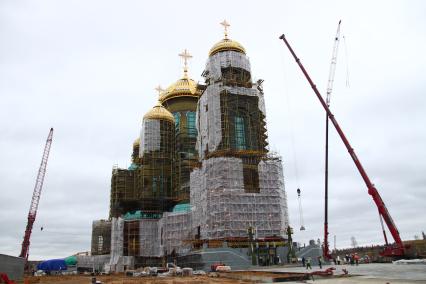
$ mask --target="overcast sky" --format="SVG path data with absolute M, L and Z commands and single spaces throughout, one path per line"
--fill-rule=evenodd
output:
M 111 169 L 115 163 L 124 168 L 129 165 L 132 143 L 139 133 L 143 114 L 154 105 L 157 96 L 154 88 L 160 83 L 164 88 L 181 77 L 183 65 L 178 55 L 186 47 L 194 57 L 190 62 L 190 77 L 199 82 L 211 46 L 223 37 L 221 21 L 225 19 L 231 24 L 229 35 L 244 46 L 251 61 L 253 77 L 264 79 L 269 141 L 272 149 L 283 156 L 290 219 L 298 242 L 321 238 L 323 233 L 324 133 L 325 114 L 304 77 L 279 37 L 284 32 L 321 92 L 325 95 L 334 37 L 338 21 L 342 18 L 342 32 L 346 40 L 340 44 L 332 103 L 332 109 L 369 175 L 381 194 L 400 231 L 403 240 L 412 239 L 426 229 L 426 93 L 426 22 L 424 1 L 110 1 L 31 1 L 1 0 L 0 8 L 0 253 L 19 255 L 35 179 L 49 128 L 55 129 L 47 173 L 31 240 L 30 259 L 37 259 L 67 256 L 77 252 L 90 250 L 92 220 L 108 218 Z M 362 180 L 336 132 L 332 129 L 330 135 L 330 187 L 329 214 L 330 240 L 336 235 L 337 247 L 348 247 L 353 235 L 360 245 L 383 243 L 377 210 Z M 296 190 L 299 186 L 302 190 L 302 200 L 306 230 L 301 233 Z M 348 73 L 350 87 L 345 87 Z

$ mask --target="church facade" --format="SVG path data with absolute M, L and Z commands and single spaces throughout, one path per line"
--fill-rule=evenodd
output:
M 93 221 L 91 256 L 103 255 L 105 269 L 115 271 L 121 271 L 127 268 L 161 264 L 167 261 L 175 261 L 183 266 L 205 269 L 215 262 L 224 261 L 232 267 L 246 267 L 252 265 L 270 265 L 283 261 L 289 224 L 282 161 L 279 156 L 271 154 L 268 150 L 264 96 L 261 80 L 253 82 L 249 59 L 243 46 L 237 42 L 228 38 L 227 29 L 229 25 L 224 20 L 225 37 L 211 48 L 202 76 L 205 82 L 199 84 L 189 78 L 187 60 L 191 57 L 186 50 L 180 55 L 185 61 L 183 76 L 164 90 L 158 87 L 159 97 L 157 104 L 144 115 L 139 136 L 133 144 L 132 163 L 128 169 L 114 168 L 112 174 L 109 220 Z

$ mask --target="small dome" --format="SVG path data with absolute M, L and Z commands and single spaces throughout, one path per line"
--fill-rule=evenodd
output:
M 135 140 L 133 144 L 133 146 L 139 146 L 140 144 L 140 138 L 139 138 L 135 139 Z
M 158 101 L 156 105 L 149 111 L 144 115 L 143 119 L 160 119 L 167 120 L 173 123 L 174 123 L 174 118 L 172 114 L 165 108 L 162 105 L 160 101 Z
M 226 38 L 217 43 L 211 48 L 209 52 L 209 56 L 211 56 L 219 52 L 224 51 L 234 51 L 246 54 L 245 49 L 241 44 L 236 41 Z
M 195 81 L 184 76 L 184 78 L 180 79 L 176 82 L 170 85 L 160 96 L 159 100 L 163 103 L 168 100 L 175 97 L 180 97 L 185 96 L 194 97 L 198 98 L 200 96 L 200 92 L 197 88 L 197 84 Z

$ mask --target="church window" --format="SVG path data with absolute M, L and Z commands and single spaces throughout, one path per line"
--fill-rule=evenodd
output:
M 186 115 L 187 117 L 187 122 L 188 136 L 191 137 L 196 137 L 197 135 L 197 131 L 195 123 L 195 118 L 196 113 L 191 111 L 188 111 Z
M 174 112 L 173 114 L 175 121 L 175 130 L 178 131 L 179 131 L 180 127 L 180 120 L 181 114 L 178 112 Z
M 101 254 L 103 250 L 103 236 L 101 235 L 99 236 L 98 237 L 98 253 Z
M 235 121 L 234 119 L 235 127 L 235 139 L 236 149 L 240 150 L 244 150 L 246 149 L 246 145 L 245 132 L 244 118 L 240 116 L 235 116 Z
M 154 176 L 152 178 L 152 191 L 154 194 L 157 190 L 157 178 L 158 177 Z

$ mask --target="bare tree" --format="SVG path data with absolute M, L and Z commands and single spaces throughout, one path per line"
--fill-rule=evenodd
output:
M 351 238 L 351 245 L 354 249 L 355 248 L 359 245 L 358 244 L 355 237 L 353 235 Z

